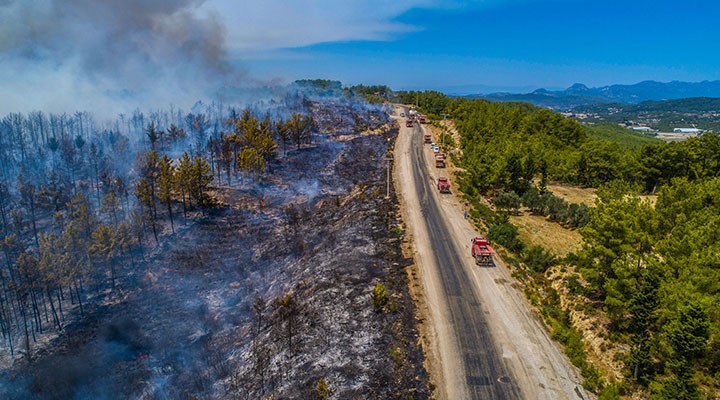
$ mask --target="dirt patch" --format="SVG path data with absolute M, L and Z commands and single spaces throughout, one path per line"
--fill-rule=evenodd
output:
M 533 215 L 527 212 L 523 212 L 522 216 L 510 216 L 511 223 L 517 227 L 519 232 L 520 238 L 527 244 L 541 246 L 559 256 L 564 256 L 572 252 L 576 252 L 581 248 L 582 242 L 582 238 L 578 231 L 564 228 L 557 223 L 549 221 L 546 217 Z
M 552 193 L 570 203 L 584 204 L 590 207 L 594 206 L 595 200 L 596 198 L 595 189 L 591 188 L 582 188 L 574 186 L 562 184 L 548 184 L 547 187 Z

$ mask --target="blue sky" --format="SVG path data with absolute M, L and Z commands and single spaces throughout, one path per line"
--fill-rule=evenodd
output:
M 348 83 L 384 83 L 396 88 L 431 88 L 449 91 L 462 91 L 473 85 L 485 85 L 494 88 L 528 89 L 538 87 L 563 88 L 577 82 L 595 86 L 617 83 L 633 83 L 649 79 L 664 81 L 676 80 L 695 81 L 720 79 L 720 28 L 716 20 L 720 7 L 711 1 L 682 2 L 676 1 L 596 1 L 592 0 L 498 1 L 426 3 L 395 10 L 397 15 L 381 14 L 376 16 L 378 24 L 386 24 L 385 30 L 368 39 L 365 32 L 348 29 L 344 39 L 330 38 L 305 45 L 253 50 L 237 57 L 259 77 L 292 79 L 307 77 L 338 79 Z
M 395 89 L 435 89 L 454 94 L 565 88 L 577 82 L 593 86 L 654 80 L 720 80 L 720 6 L 715 1 L 583 0 L 271 0 L 0 0 L 0 113 L 42 109 L 47 111 L 104 110 L 111 112 L 170 104 L 192 104 L 199 99 L 213 99 L 227 87 L 251 87 L 306 78 L 336 79 L 346 84 L 386 84 Z

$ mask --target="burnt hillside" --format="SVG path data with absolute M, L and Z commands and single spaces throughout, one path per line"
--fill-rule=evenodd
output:
M 417 337 L 414 306 L 408 293 L 405 267 L 411 262 L 401 256 L 396 197 L 385 199 L 385 157 L 387 146 L 397 133 L 384 116 L 367 118 L 342 111 L 342 106 L 309 104 L 322 133 L 298 149 L 290 146 L 286 153 L 268 165 L 267 174 L 260 178 L 246 177 L 214 186 L 211 207 L 176 225 L 174 234 L 163 219 L 158 247 L 147 243 L 142 255 L 121 270 L 117 291 L 96 301 L 45 345 L 37 345 L 33 359 L 20 359 L 0 376 L 0 393 L 7 398 L 299 398 L 429 398 L 430 390 Z M 378 282 L 388 287 L 389 299 L 380 308 L 374 305 L 370 294 Z M 355 123 L 344 129 L 330 129 L 351 114 Z

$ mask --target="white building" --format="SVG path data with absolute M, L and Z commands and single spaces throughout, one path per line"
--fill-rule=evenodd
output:
M 698 134 L 702 132 L 702 130 L 697 128 L 674 128 L 673 132 L 677 133 L 690 134 Z
M 632 127 L 630 128 L 634 131 L 645 132 L 652 132 L 653 130 L 652 128 L 645 126 L 637 126 L 636 127 Z

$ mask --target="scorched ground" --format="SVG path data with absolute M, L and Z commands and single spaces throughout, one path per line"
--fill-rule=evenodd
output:
M 430 389 L 417 339 L 414 304 L 408 294 L 405 268 L 411 262 L 401 254 L 395 194 L 385 199 L 385 155 L 398 130 L 382 115 L 379 121 L 354 119 L 354 128 L 321 133 L 311 145 L 279 153 L 279 160 L 270 165 L 268 176 L 260 180 L 248 178 L 218 187 L 213 195 L 215 203 L 204 216 L 177 225 L 174 235 L 166 229 L 157 248 L 145 254 L 145 261 L 125 273 L 119 294 L 91 309 L 35 354 L 33 361 L 21 361 L 3 374 L 0 392 L 7 398 L 138 398 L 145 399 L 212 398 L 313 398 L 324 395 L 335 398 L 429 398 Z M 313 108 L 321 127 L 324 119 L 342 123 L 346 110 L 331 106 Z M 374 306 L 370 294 L 378 282 L 386 286 L 390 299 L 380 308 Z

